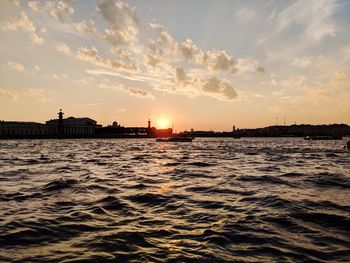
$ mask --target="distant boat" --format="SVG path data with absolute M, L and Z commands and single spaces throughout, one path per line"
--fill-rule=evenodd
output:
M 342 136 L 307 136 L 303 139 L 308 140 L 342 140 Z
M 176 136 L 176 137 L 162 138 L 158 138 L 157 137 L 156 142 L 193 142 L 191 141 L 195 138 L 189 137 L 185 137 Z

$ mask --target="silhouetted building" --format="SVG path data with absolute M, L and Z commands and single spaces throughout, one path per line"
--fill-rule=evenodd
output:
M 239 136 L 252 137 L 259 137 L 290 136 L 294 137 L 317 136 L 345 136 L 350 135 L 350 127 L 345 124 L 318 125 L 311 125 L 307 124 L 297 125 L 294 125 L 287 126 L 271 126 L 263 128 L 249 129 L 242 129 L 235 131 Z
M 46 124 L 33 122 L 0 121 L 0 138 L 57 138 L 61 137 L 65 138 L 84 137 L 90 137 L 94 136 L 96 129 L 103 127 L 97 124 L 95 120 L 88 118 L 78 118 L 70 117 L 64 120 L 62 109 L 58 114 L 58 119 L 52 119 L 46 122 Z
M 95 133 L 96 129 L 103 127 L 97 124 L 95 120 L 86 117 L 82 118 L 69 117 L 65 119 L 63 118 L 63 114 L 62 110 L 60 110 L 58 119 L 52 119 L 46 122 L 46 126 L 48 126 L 49 132 L 52 135 L 73 136 L 71 137 L 80 136 L 91 136 Z
M 107 137 L 162 137 L 171 136 L 172 134 L 172 130 L 171 128 L 165 129 L 158 129 L 154 127 L 151 127 L 151 122 L 148 118 L 147 127 L 126 127 L 122 126 L 116 122 L 113 122 L 113 124 L 109 126 L 103 127 L 96 130 L 96 132 L 97 136 L 102 137 L 106 136 Z
M 49 134 L 49 130 L 47 126 L 45 124 L 33 122 L 28 122 L 8 121 L 0 121 L 0 137 L 9 138 L 15 137 L 22 138 L 27 138 L 43 136 L 48 136 Z

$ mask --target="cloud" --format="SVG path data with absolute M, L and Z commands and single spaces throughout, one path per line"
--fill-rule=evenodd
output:
M 39 45 L 43 44 L 44 40 L 41 36 L 40 38 L 37 34 L 32 34 L 31 37 L 32 43 L 38 45 Z
M 125 72 L 120 73 L 120 72 L 113 71 L 102 69 L 89 69 L 85 71 L 87 72 L 85 73 L 95 76 L 114 76 L 125 79 L 133 81 L 142 82 L 148 82 L 146 83 L 155 82 L 159 82 L 159 76 L 151 76 L 147 74 L 143 73 L 145 74 L 139 73 L 141 74 L 129 74 Z
M 155 98 L 153 94 L 148 91 L 147 90 L 135 87 L 126 87 L 122 84 L 117 83 L 113 84 L 108 84 L 104 83 L 99 85 L 99 88 L 106 89 L 114 90 L 122 92 L 127 94 L 131 96 L 142 98 L 154 99 Z
M 210 68 L 215 71 L 221 70 L 224 71 L 230 69 L 234 66 L 234 62 L 232 58 L 231 57 L 227 55 L 225 51 L 220 51 L 222 52 L 211 52 L 211 56 L 213 56 L 212 61 L 214 63 L 210 64 Z M 235 70 L 233 69 L 232 69 L 233 71 Z
M 146 64 L 147 65 L 148 65 L 152 67 L 156 67 L 161 61 L 162 63 L 162 57 L 151 54 L 147 54 L 144 56 L 144 60 Z
M 166 66 L 175 61 L 184 60 L 182 61 L 187 62 L 192 59 L 196 48 L 192 40 L 188 39 L 183 43 L 178 43 L 164 27 L 158 24 L 150 23 L 149 27 L 155 35 L 152 39 L 149 40 L 145 48 L 144 63 L 152 68 L 158 67 L 162 68 L 166 67 L 170 69 L 171 68 Z
M 39 11 L 38 1 L 29 1 L 28 4 L 28 6 L 32 11 L 37 12 Z
M 206 79 L 206 76 L 212 72 L 235 73 L 239 70 L 246 71 L 263 72 L 266 70 L 257 61 L 252 59 L 240 60 L 239 64 L 228 54 L 224 51 L 211 50 L 207 51 L 202 51 L 189 39 L 182 43 L 178 43 L 165 29 L 163 26 L 155 23 L 150 23 L 149 27 L 155 34 L 155 38 L 149 40 L 144 57 L 144 62 L 147 70 L 147 74 L 159 78 L 156 83 L 152 82 L 150 83 L 155 89 L 172 94 L 180 94 L 192 97 L 202 95 L 213 97 L 220 100 L 232 100 L 238 97 L 237 93 L 233 87 L 226 81 L 221 80 L 216 77 Z M 193 64 L 205 67 L 205 69 L 193 68 Z
M 148 23 L 148 27 L 152 29 L 157 30 L 160 32 L 165 30 L 165 27 L 163 25 L 156 23 L 150 22 L 152 23 Z
M 124 61 L 131 61 L 132 53 L 127 50 L 121 49 L 123 48 L 113 46 L 110 50 L 111 53 L 117 58 Z
M 63 23 L 71 21 L 74 13 L 73 1 L 67 0 L 62 0 L 60 1 L 46 1 L 45 8 L 46 11 L 53 17 L 57 20 Z
M 274 22 L 275 27 L 270 34 L 266 36 L 262 42 L 266 42 L 267 40 L 274 41 L 281 35 L 287 33 L 293 35 L 293 40 L 296 44 L 292 49 L 288 49 L 289 53 L 303 49 L 318 43 L 318 42 L 327 37 L 334 37 L 338 31 L 336 24 L 333 18 L 338 5 L 336 0 L 329 0 L 307 1 L 299 0 L 294 2 L 282 11 L 275 17 Z M 286 38 L 286 42 L 291 40 Z M 295 32 L 298 32 L 296 36 Z
M 286 80 L 281 81 L 281 84 L 289 88 L 296 88 L 301 87 L 304 83 L 306 79 L 306 77 L 302 75 L 298 75 L 300 76 L 294 76 Z
M 191 39 L 186 39 L 186 41 L 180 44 L 178 44 L 178 49 L 180 52 L 184 57 L 185 58 L 191 60 L 194 55 L 195 52 L 197 48 L 196 46 Z
M 305 68 L 309 66 L 312 62 L 312 58 L 310 57 L 295 57 L 292 62 L 291 65 L 301 68 Z
M 264 68 L 257 60 L 237 58 L 223 50 L 201 50 L 189 36 L 182 42 L 178 42 L 163 25 L 155 23 L 149 23 L 147 28 L 142 27 L 136 13 L 135 9 L 120 1 L 108 0 L 97 1 L 96 9 L 100 17 L 85 18 L 81 21 L 75 21 L 74 16 L 74 8 L 73 1 L 56 0 L 47 2 L 31 1 L 26 4 L 34 12 L 46 13 L 61 22 L 67 24 L 57 26 L 70 32 L 89 33 L 98 41 L 105 40 L 110 44 L 109 50 L 98 50 L 93 46 L 87 47 L 83 46 L 74 51 L 65 42 L 58 42 L 54 47 L 57 51 L 66 54 L 74 53 L 76 58 L 91 64 L 96 68 L 85 72 L 98 76 L 108 75 L 133 81 L 143 82 L 157 90 L 166 90 L 171 93 L 185 94 L 189 96 L 205 95 L 221 99 L 230 100 L 237 97 L 237 93 L 228 80 L 223 80 L 226 76 L 239 72 L 265 72 Z M 5 25 L 10 30 L 22 29 L 31 34 L 36 34 L 37 29 L 23 12 L 21 22 Z M 124 88 L 122 92 L 127 92 L 130 96 L 152 97 L 147 90 L 136 88 Z M 31 35 L 32 42 L 38 44 L 43 42 L 42 37 Z M 220 73 L 219 77 L 207 78 L 214 73 Z M 78 34 L 81 38 L 84 34 Z
M 19 72 L 24 72 L 25 70 L 24 65 L 21 64 L 16 62 L 9 61 L 4 65 L 6 65 L 12 70 Z
M 210 50 L 204 51 L 198 48 L 189 37 L 184 43 L 178 43 L 164 27 L 156 23 L 151 23 L 147 25 L 155 34 L 155 38 L 149 40 L 146 49 L 144 57 L 144 62 L 149 71 L 153 71 L 157 68 L 170 73 L 174 75 L 176 80 L 180 83 L 179 75 L 180 73 L 179 69 L 181 68 L 185 70 L 193 68 L 193 64 L 204 67 L 212 72 L 235 73 L 257 72 L 264 73 L 265 69 L 257 60 L 251 59 L 239 59 L 238 62 L 230 55 L 222 50 Z M 207 74 L 210 72 L 203 72 L 203 74 Z
M 22 90 L 20 89 L 14 90 L 4 89 L 0 88 L 0 97 L 13 101 L 17 101 L 19 99 L 29 98 L 34 100 L 37 102 L 41 103 L 45 103 L 51 101 L 51 100 L 46 97 L 45 92 L 45 91 L 41 89 L 37 89 L 27 88 Z
M 82 47 L 80 48 L 79 48 L 76 54 L 78 58 L 82 60 L 91 62 L 94 64 L 105 66 L 104 60 L 100 57 L 96 48 L 94 47 L 90 48 L 90 49 L 86 47 Z
M 171 94 L 179 94 L 191 97 L 202 96 L 200 95 L 209 96 L 215 98 L 219 100 L 231 100 L 236 99 L 238 95 L 234 88 L 230 85 L 228 81 L 221 80 L 215 76 L 210 78 L 204 78 L 198 75 L 191 73 L 187 74 L 183 68 L 174 68 L 173 71 L 173 80 L 169 80 L 168 78 L 161 78 L 155 83 L 152 84 L 157 90 Z
M 172 61 L 175 53 L 176 48 L 178 44 L 167 31 L 158 31 L 161 29 L 155 28 L 157 34 L 156 39 L 149 40 L 145 48 L 144 63 L 151 68 L 152 71 L 156 67 L 163 68 Z
M 241 21 L 247 22 L 252 19 L 253 19 L 256 14 L 256 11 L 255 11 L 244 7 L 240 9 L 236 12 L 236 16 L 240 22 Z
M 263 66 L 259 65 L 256 67 L 256 71 L 260 73 L 265 73 L 265 68 Z
M 220 99 L 232 99 L 237 97 L 237 93 L 228 83 L 221 81 L 216 78 L 206 83 L 205 77 L 213 72 L 218 72 L 225 74 L 252 72 L 264 73 L 265 69 L 257 60 L 249 59 L 238 59 L 239 63 L 230 55 L 225 50 L 201 50 L 189 37 L 182 43 L 177 42 L 167 30 L 164 26 L 156 23 L 149 23 L 148 27 L 151 31 L 153 37 L 149 39 L 145 49 L 144 60 L 145 68 L 148 74 L 159 78 L 158 83 L 150 83 L 155 89 L 169 93 L 183 94 L 191 97 L 201 95 L 206 95 Z M 214 84 L 217 79 L 217 92 L 209 92 L 204 90 L 209 88 L 210 84 Z M 196 77 L 192 72 L 197 71 Z
M 176 75 L 176 80 L 180 82 L 185 82 L 186 80 L 186 74 L 183 68 L 176 68 L 176 72 L 175 77 Z
M 2 30 L 7 31 L 14 31 L 21 30 L 24 32 L 28 33 L 31 39 L 33 44 L 41 45 L 44 41 L 44 39 L 36 34 L 36 28 L 34 24 L 28 17 L 24 12 L 22 12 L 20 18 L 10 21 L 6 21 L 5 25 L 2 28 Z
M 217 77 L 213 77 L 208 79 L 203 82 L 201 88 L 204 92 L 213 93 L 221 98 L 229 100 L 235 99 L 239 96 L 238 95 L 234 89 L 227 83 L 216 78 Z
M 224 51 L 218 51 L 214 50 L 212 51 L 208 50 L 210 51 L 202 51 L 198 53 L 196 57 L 196 61 L 199 65 L 203 65 L 205 66 L 212 71 L 228 71 L 233 73 L 237 71 L 235 67 L 235 62 L 233 58 Z
M 96 34 L 97 32 L 96 26 L 94 21 L 92 20 L 87 20 L 89 21 L 82 20 L 84 21 L 78 22 L 73 23 L 73 25 L 78 32 L 83 33 L 87 33 Z
M 51 100 L 46 97 L 45 92 L 43 89 L 33 89 L 29 88 L 25 90 L 24 90 L 21 95 L 25 97 L 27 97 L 31 98 L 40 103 L 45 103 L 51 101 Z
M 1 3 L 2 8 L 7 7 L 21 7 L 21 4 L 19 0 L 2 0 Z
M 71 53 L 70 47 L 66 44 L 62 42 L 59 43 L 58 42 L 55 46 L 55 49 L 60 52 L 67 55 Z
M 237 72 L 236 63 L 232 56 L 223 51 L 213 50 L 204 51 L 199 49 L 192 40 L 188 38 L 182 43 L 178 43 L 164 27 L 155 23 L 150 23 L 149 26 L 156 34 L 156 38 L 148 41 L 147 50 L 145 57 L 145 63 L 153 67 L 166 64 L 170 65 L 179 61 L 185 64 L 195 63 L 200 66 L 203 66 L 210 70 L 215 72 L 220 71 L 232 73 Z M 261 65 L 259 68 L 255 68 L 256 71 L 262 72 L 263 67 Z
M 92 107 L 106 105 L 105 103 L 101 102 L 95 102 L 91 103 L 77 103 L 73 105 L 87 107 Z
M 343 70 L 336 70 L 331 78 L 330 83 L 335 86 L 349 86 L 350 84 L 350 70 L 347 71 Z
M 191 39 L 187 38 L 185 42 L 179 43 L 172 37 L 170 33 L 166 31 L 164 27 L 155 23 L 148 24 L 149 28 L 153 30 L 156 35 L 155 39 L 149 40 L 146 49 L 146 53 L 144 57 L 145 64 L 151 67 L 164 67 L 164 65 L 170 65 L 180 63 L 189 65 L 194 63 L 200 66 L 203 66 L 213 72 L 220 72 L 235 73 L 239 72 L 243 73 L 248 72 L 255 72 L 264 73 L 265 69 L 257 60 L 251 59 L 238 59 L 238 62 L 230 55 L 223 50 L 210 50 L 204 51 L 199 49 Z
M 249 58 L 242 58 L 238 59 L 234 69 L 236 71 L 234 72 L 243 73 L 256 72 L 261 73 L 265 73 L 265 68 L 259 64 L 259 63 L 257 60 Z
M 22 11 L 20 18 L 12 21 L 13 22 L 8 21 L 4 24 L 6 25 L 2 27 L 3 30 L 7 30 L 14 31 L 20 29 L 27 32 L 33 33 L 37 30 L 36 29 L 32 21 L 30 21 L 27 15 L 23 12 Z
M 105 31 L 103 38 L 110 42 L 111 44 L 116 46 L 125 44 L 129 44 L 135 42 L 139 32 L 140 24 L 134 9 L 132 9 L 126 4 L 122 2 L 117 2 L 110 0 L 106 0 L 98 4 L 97 9 L 107 23 L 108 27 Z
M 150 23 L 149 26 L 156 34 L 156 38 L 148 41 L 147 50 L 145 57 L 145 63 L 153 67 L 159 66 L 162 63 L 170 64 L 179 60 L 183 63 L 188 64 L 193 62 L 200 66 L 204 66 L 213 71 L 226 71 L 235 72 L 235 63 L 232 57 L 224 51 L 218 51 L 214 50 L 204 51 L 200 50 L 191 39 L 187 38 L 184 43 L 178 43 L 164 27 L 158 24 Z
M 320 102 L 320 100 L 330 99 L 331 94 L 330 90 L 326 89 L 325 88 L 318 85 L 309 85 L 305 84 L 301 87 L 301 91 L 304 92 L 304 99 L 308 99 L 312 101 L 315 101 Z
M 18 100 L 18 95 L 17 93 L 7 89 L 0 88 L 0 98 L 1 98 L 9 100 L 14 101 Z
M 138 88 L 134 87 L 132 87 L 127 89 L 127 93 L 133 96 L 139 97 L 148 98 L 154 99 L 154 96 L 149 92 L 143 89 Z
M 115 59 L 106 59 L 101 57 L 95 47 L 90 48 L 84 47 L 82 47 L 78 49 L 76 53 L 76 57 L 81 60 L 89 62 L 92 64 L 113 70 L 131 72 L 135 73 L 139 71 L 139 67 L 138 64 L 134 63 L 125 63 L 121 60 Z

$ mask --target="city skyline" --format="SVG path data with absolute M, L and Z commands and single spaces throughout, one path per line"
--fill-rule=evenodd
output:
M 0 119 L 42 122 L 55 116 L 57 109 L 62 108 L 67 116 L 89 117 L 104 125 L 117 121 L 127 126 L 142 125 L 151 117 L 153 123 L 174 123 L 176 129 L 231 130 L 233 125 L 240 128 L 263 127 L 276 124 L 278 118 L 279 124 L 308 123 L 313 124 L 336 123 L 350 123 L 350 32 L 348 28 L 350 5 L 347 1 L 223 1 L 217 3 L 206 1 L 102 1 L 2 1 L 0 13 Z

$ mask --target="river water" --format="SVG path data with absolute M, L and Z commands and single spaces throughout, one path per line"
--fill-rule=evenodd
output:
M 7 262 L 23 261 L 28 262 L 272 262 L 350 262 L 350 151 L 342 149 L 346 141 L 305 141 L 299 138 L 219 138 L 201 139 L 197 138 L 191 143 L 159 143 L 152 139 L 30 140 L 0 140 L 0 261 Z

